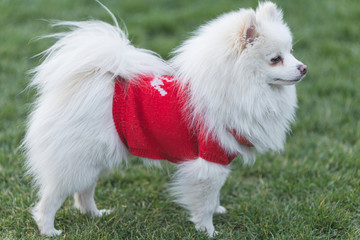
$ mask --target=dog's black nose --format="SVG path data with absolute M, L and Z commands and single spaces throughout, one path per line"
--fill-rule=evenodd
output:
M 303 65 L 298 65 L 297 68 L 300 72 L 303 76 L 304 75 L 307 73 L 307 66 L 302 64 Z

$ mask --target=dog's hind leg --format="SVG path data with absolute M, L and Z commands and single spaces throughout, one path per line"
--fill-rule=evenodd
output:
M 171 190 L 173 194 L 176 198 L 176 202 L 185 207 L 191 214 L 190 220 L 194 223 L 197 230 L 204 231 L 211 237 L 216 234 L 213 224 L 213 214 L 219 210 L 224 210 L 219 204 L 219 196 L 220 190 L 224 183 L 228 174 L 230 171 L 228 167 L 206 161 L 200 158 L 193 161 L 189 161 L 179 164 Z
M 60 235 L 62 231 L 55 229 L 54 225 L 54 221 L 55 215 L 57 211 L 61 206 L 68 195 L 60 193 L 57 191 L 48 191 L 44 190 L 39 201 L 32 211 L 32 215 L 37 224 L 42 235 L 51 236 L 55 236 Z
M 100 217 L 104 215 L 104 214 L 108 214 L 112 211 L 106 209 L 98 210 L 98 209 L 95 203 L 94 196 L 94 195 L 96 184 L 95 182 L 93 185 L 83 191 L 74 193 L 74 199 L 75 201 L 74 206 L 79 209 L 81 213 L 86 213 L 91 216 L 94 217 Z

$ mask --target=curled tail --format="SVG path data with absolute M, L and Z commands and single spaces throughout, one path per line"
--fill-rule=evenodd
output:
M 106 74 L 112 74 L 114 78 L 119 75 L 124 79 L 130 79 L 139 74 L 153 73 L 156 74 L 169 74 L 171 68 L 158 55 L 151 51 L 134 47 L 128 39 L 127 32 L 120 29 L 115 19 L 116 26 L 100 21 L 93 20 L 78 22 L 56 22 L 53 26 L 63 26 L 68 27 L 71 31 L 49 35 L 48 37 L 53 37 L 58 39 L 56 43 L 41 54 L 45 60 L 32 71 L 33 75 L 31 85 L 41 91 L 48 89 L 58 88 L 89 77 L 96 77 L 100 80 Z

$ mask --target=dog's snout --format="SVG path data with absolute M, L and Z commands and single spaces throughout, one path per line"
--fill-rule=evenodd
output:
M 301 64 L 302 65 L 298 65 L 297 68 L 300 72 L 303 76 L 304 75 L 307 73 L 307 65 Z

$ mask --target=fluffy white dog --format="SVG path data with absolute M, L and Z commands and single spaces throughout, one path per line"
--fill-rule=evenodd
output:
M 93 216 L 101 216 L 109 210 L 98 210 L 94 201 L 95 186 L 99 177 L 128 159 L 130 153 L 149 161 L 158 163 L 157 159 L 176 163 L 177 168 L 171 190 L 177 201 L 189 211 L 191 220 L 198 230 L 205 231 L 211 238 L 215 233 L 212 217 L 214 213 L 223 213 L 227 210 L 219 204 L 220 190 L 230 171 L 229 164 L 237 155 L 241 155 L 245 162 L 254 160 L 255 151 L 282 150 L 297 104 L 296 93 L 294 84 L 300 81 L 307 72 L 307 67 L 292 55 L 292 37 L 288 27 L 283 21 L 283 13 L 272 2 L 260 3 L 256 10 L 242 9 L 222 15 L 202 26 L 193 36 L 174 51 L 174 56 L 168 63 L 151 51 L 137 48 L 131 45 L 126 33 L 120 29 L 115 20 L 115 27 L 101 21 L 63 22 L 56 24 L 68 26 L 71 31 L 52 35 L 59 40 L 44 53 L 44 61 L 35 69 L 31 85 L 37 89 L 38 96 L 28 122 L 28 129 L 23 144 L 26 151 L 28 172 L 32 175 L 39 190 L 40 200 L 33 210 L 33 216 L 42 234 L 49 236 L 59 235 L 62 231 L 54 229 L 54 219 L 57 211 L 68 196 L 74 194 L 76 208 Z

